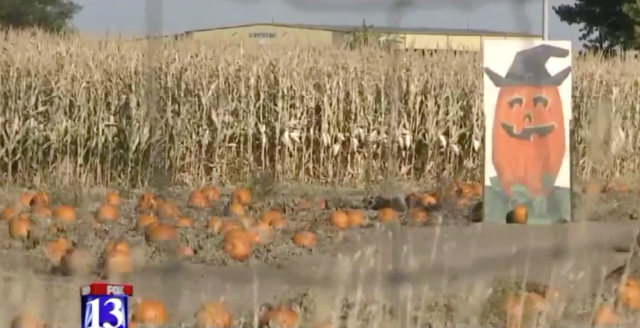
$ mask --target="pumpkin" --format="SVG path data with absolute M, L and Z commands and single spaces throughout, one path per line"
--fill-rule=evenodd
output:
M 420 208 L 411 208 L 408 213 L 409 219 L 417 223 L 426 223 L 429 219 L 428 212 L 426 209 Z
M 516 204 L 518 205 L 515 205 L 514 209 L 507 214 L 506 221 L 507 223 L 518 224 L 526 224 L 528 220 L 528 211 L 526 206 L 521 204 Z
M 261 313 L 259 317 L 259 327 L 295 328 L 298 328 L 299 324 L 299 314 L 300 310 L 297 305 L 280 305 L 274 308 L 267 304 L 261 308 Z
M 158 300 L 149 298 L 145 298 L 139 299 L 135 303 L 132 315 L 132 320 L 140 324 L 145 325 L 152 325 L 157 326 L 165 324 L 168 320 L 168 316 L 167 311 L 163 303 Z
M 245 228 L 249 228 L 255 226 L 258 222 L 253 218 L 249 216 L 243 216 L 238 219 L 238 220 L 241 226 Z M 263 222 L 259 222 L 266 224 L 268 227 L 269 225 L 270 224 Z
M 315 247 L 317 242 L 316 238 L 316 234 L 310 231 L 300 231 L 296 233 L 295 233 L 293 237 L 292 238 L 293 243 L 297 246 L 302 247 L 311 248 Z
M 356 210 L 351 210 L 351 209 L 345 211 L 347 218 L 347 223 L 349 228 L 354 228 L 362 226 L 365 222 L 365 217 L 362 211 Z
M 53 215 L 53 214 L 52 210 L 48 207 L 42 207 L 38 206 L 40 207 L 34 207 L 32 210 L 32 214 L 35 219 L 43 220 L 46 219 L 50 219 Z
M 525 293 L 519 294 L 512 294 L 508 295 L 505 305 L 505 309 L 507 320 L 506 328 L 521 328 L 525 319 L 529 319 L 532 315 L 536 315 L 545 311 L 547 307 L 546 301 L 543 297 L 536 293 Z
M 237 202 L 233 202 L 229 204 L 225 210 L 225 215 L 230 216 L 244 216 L 245 214 L 245 210 L 242 204 L 241 204 Z
M 175 226 L 179 228 L 192 228 L 194 227 L 194 223 L 192 219 L 189 217 L 183 216 L 181 216 L 177 218 Z
M 194 251 L 193 248 L 188 245 L 181 244 L 183 245 L 179 245 L 177 251 L 177 255 L 181 257 L 190 257 L 194 255 Z
M 202 191 L 203 190 L 195 190 L 189 195 L 188 206 L 189 206 L 193 208 L 200 209 L 204 209 L 208 207 L 209 207 L 209 201 L 208 199 Z
M 19 214 L 19 212 L 16 208 L 9 206 L 5 206 L 0 214 L 0 216 L 3 221 L 7 221 L 11 219 Z
M 226 221 L 222 221 L 220 232 L 225 233 L 231 230 L 236 230 L 234 229 L 242 228 L 242 226 L 241 222 L 234 220 L 224 220 Z
M 270 243 L 273 239 L 273 234 L 274 228 L 268 224 L 263 222 L 260 222 L 257 224 L 246 228 L 248 233 L 249 239 L 252 244 L 265 244 Z
M 105 194 L 105 196 L 103 202 L 103 204 L 112 206 L 119 207 L 121 203 L 121 201 L 120 197 L 118 193 L 114 191 L 110 191 Z
M 249 189 L 245 188 L 236 188 L 232 191 L 231 198 L 232 203 L 237 203 L 241 205 L 246 206 L 250 204 L 252 199 L 251 191 Z
M 29 204 L 33 207 L 47 207 L 49 204 L 49 194 L 45 192 L 41 191 L 39 191 L 34 195 Z
M 618 298 L 621 305 L 630 309 L 635 310 L 640 309 L 640 283 L 637 277 L 628 277 L 623 285 L 618 287 Z
M 222 301 L 204 301 L 195 314 L 197 328 L 230 328 L 233 324 L 233 318 L 232 314 L 227 307 Z
M 250 242 L 251 242 L 252 238 L 250 237 L 252 237 L 248 232 L 248 231 L 242 228 L 238 227 L 226 231 L 224 234 L 223 241 L 224 242 L 230 241 L 237 238 L 238 238 L 246 240 Z
M 346 211 L 335 210 L 333 211 L 332 211 L 329 217 L 329 223 L 335 228 L 339 230 L 344 230 L 348 228 L 349 228 L 349 216 L 348 218 Z
M 24 215 L 17 216 L 9 220 L 8 223 L 9 236 L 13 239 L 24 239 L 28 238 L 31 226 L 30 220 L 29 220 L 28 216 L 23 214 Z
M 70 244 L 67 239 L 60 237 L 60 238 L 45 243 L 44 250 L 45 254 L 52 264 L 55 266 L 59 265 L 60 262 L 65 253 L 70 246 Z
M 596 327 L 612 326 L 616 326 L 620 323 L 620 319 L 621 319 L 619 315 L 611 306 L 607 305 L 601 305 L 596 311 L 593 324 Z
M 392 222 L 396 220 L 397 218 L 397 213 L 391 208 L 383 208 L 377 211 L 377 218 L 379 222 L 386 223 Z
M 163 223 L 155 223 L 148 226 L 145 235 L 147 242 L 153 243 L 154 242 L 171 241 L 177 239 L 177 233 L 175 227 L 171 225 Z
M 261 218 L 260 216 L 260 221 L 266 223 L 272 226 L 272 222 L 275 221 L 284 220 L 284 217 L 280 211 L 274 210 L 269 210 L 262 214 Z
M 74 275 L 85 275 L 90 273 L 93 267 L 93 260 L 92 256 L 90 252 L 84 249 L 74 248 L 68 248 L 65 252 L 63 256 L 60 261 L 60 270 L 62 274 L 67 276 Z
M 207 223 L 207 228 L 213 232 L 217 234 L 220 233 L 222 226 L 222 220 L 218 217 L 210 217 Z
M 119 216 L 119 210 L 116 206 L 104 204 L 99 207 L 96 211 L 94 218 L 96 222 L 103 223 L 112 223 L 117 221 Z
M 36 193 L 32 191 L 25 191 L 20 194 L 18 201 L 19 206 L 22 208 L 29 207 L 33 198 L 34 197 Z
M 172 219 L 177 217 L 180 215 L 180 211 L 177 205 L 173 202 L 169 200 L 159 200 L 156 207 L 156 210 L 158 217 L 168 219 Z
M 131 255 L 128 250 L 118 249 L 114 249 L 107 253 L 106 260 L 106 271 L 109 277 L 113 275 L 125 275 L 130 273 L 133 271 L 133 267 Z
M 136 229 L 140 230 L 144 229 L 148 226 L 153 223 L 158 223 L 158 219 L 156 216 L 149 214 L 141 214 L 138 218 L 136 222 Z
M 538 86 L 515 85 L 501 87 L 497 98 L 492 131 L 492 162 L 502 189 L 510 197 L 514 196 L 512 188 L 517 184 L 526 187 L 531 197 L 549 195 L 559 173 L 565 154 L 566 147 L 564 114 L 560 94 L 557 86 Z M 545 180 L 550 182 L 550 185 L 542 186 Z
M 49 326 L 37 317 L 27 313 L 22 313 L 15 316 L 12 320 L 10 324 L 10 328 L 45 328 Z
M 74 208 L 68 205 L 58 205 L 53 209 L 52 214 L 53 219 L 60 223 L 66 224 L 75 222 L 76 217 Z
M 251 253 L 251 245 L 246 235 L 244 238 L 239 236 L 240 237 L 231 238 L 224 241 L 224 246 L 223 250 L 233 259 L 237 261 L 244 261 L 250 257 Z
M 110 241 L 107 245 L 106 252 L 107 253 L 115 251 L 120 251 L 128 253 L 130 252 L 130 247 L 126 240 L 122 239 L 116 239 L 118 240 L 114 240 Z
M 148 211 L 155 210 L 157 204 L 157 200 L 154 194 L 149 192 L 147 192 L 141 195 L 135 208 L 137 212 L 143 212 Z
M 206 187 L 201 190 L 204 195 L 210 204 L 211 203 L 216 202 L 220 200 L 220 196 L 221 196 L 220 192 L 217 188 L 210 186 Z

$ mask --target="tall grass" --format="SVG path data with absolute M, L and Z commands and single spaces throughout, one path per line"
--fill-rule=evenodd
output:
M 195 184 L 210 181 L 225 185 L 247 181 L 258 172 L 267 171 L 278 181 L 295 181 L 300 183 L 355 185 L 384 179 L 390 173 L 400 181 L 425 181 L 447 173 L 460 179 L 477 180 L 481 174 L 483 132 L 481 54 L 425 56 L 404 53 L 396 61 L 383 51 L 372 49 L 349 51 L 335 49 L 257 48 L 227 44 L 206 44 L 178 40 L 159 47 L 152 61 L 148 57 L 148 46 L 141 41 L 63 39 L 32 32 L 10 32 L 2 42 L 0 61 L 0 170 L 3 184 L 43 183 L 97 185 L 143 186 L 156 181 Z M 640 123 L 640 64 L 631 59 L 604 60 L 592 57 L 574 60 L 575 173 L 579 178 L 625 176 L 636 172 L 640 161 L 638 130 Z M 155 97 L 151 102 L 147 90 L 153 90 Z

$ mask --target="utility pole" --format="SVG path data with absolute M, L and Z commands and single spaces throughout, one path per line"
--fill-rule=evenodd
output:
M 542 28 L 543 40 L 549 40 L 549 19 L 548 15 L 549 5 L 549 0 L 542 0 Z

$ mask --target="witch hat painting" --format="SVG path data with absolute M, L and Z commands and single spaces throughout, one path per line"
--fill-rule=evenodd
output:
M 484 43 L 485 104 L 486 128 L 484 215 L 487 221 L 507 222 L 509 214 L 516 206 L 527 209 L 527 223 L 550 223 L 571 219 L 571 188 L 569 129 L 571 115 L 571 61 L 570 42 L 542 42 L 535 44 L 509 40 L 491 40 Z M 504 75 L 498 73 L 505 62 L 510 64 Z M 506 60 L 505 56 L 513 56 L 511 60 Z

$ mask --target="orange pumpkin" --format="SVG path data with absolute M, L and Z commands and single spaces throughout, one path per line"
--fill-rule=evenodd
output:
M 223 221 L 220 218 L 216 217 L 210 217 L 207 223 L 207 228 L 217 234 L 218 233 L 220 233 L 222 226 Z
M 201 190 L 204 195 L 205 196 L 209 203 L 213 203 L 219 201 L 221 196 L 220 192 L 217 188 L 211 186 L 207 187 L 206 187 Z
M 132 320 L 140 324 L 147 325 L 152 325 L 157 326 L 164 325 L 168 320 L 168 316 L 166 308 L 163 303 L 158 300 L 147 298 L 143 299 L 138 299 L 134 307 L 132 315 Z
M 274 228 L 268 224 L 263 222 L 261 222 L 255 225 L 247 227 L 246 230 L 249 236 L 249 239 L 252 244 L 267 244 L 273 240 L 273 234 Z
M 619 286 L 618 291 L 618 297 L 621 305 L 630 309 L 635 310 L 640 309 L 640 283 L 637 277 L 628 277 L 624 285 Z
M 19 212 L 16 208 L 9 206 L 5 206 L 0 214 L 0 218 L 1 217 L 3 221 L 7 221 L 11 219 L 19 214 Z
M 527 188 L 530 196 L 547 196 L 552 190 L 547 186 L 543 186 L 543 180 L 551 181 L 553 186 L 557 177 L 564 158 L 566 147 L 564 114 L 560 94 L 557 86 L 540 86 L 513 85 L 501 87 L 497 98 L 492 131 L 492 161 L 503 190 L 509 197 L 514 197 L 512 186 L 521 185 Z
M 295 233 L 293 237 L 292 238 L 293 243 L 297 246 L 302 247 L 311 248 L 315 247 L 317 242 L 316 239 L 316 234 L 310 231 L 301 231 L 296 233 Z
M 24 191 L 26 192 L 22 192 L 19 197 L 18 202 L 21 208 L 29 207 L 33 198 L 34 197 L 36 193 L 32 191 Z
M 193 228 L 194 226 L 193 220 L 189 217 L 183 216 L 181 216 L 177 218 L 176 223 L 176 227 L 181 228 Z
M 249 189 L 245 188 L 236 188 L 232 191 L 231 198 L 232 203 L 237 203 L 241 205 L 246 206 L 250 204 L 252 199 L 251 191 Z
M 262 327 L 294 328 L 298 328 L 299 324 L 299 307 L 292 305 L 280 305 L 274 308 L 270 306 L 263 306 L 261 315 L 259 317 L 259 326 Z
M 65 253 L 70 246 L 70 244 L 67 239 L 61 237 L 57 239 L 47 242 L 44 246 L 44 250 L 45 254 L 52 264 L 55 266 L 59 265 L 60 262 Z
M 37 317 L 28 313 L 22 313 L 15 316 L 12 320 L 10 324 L 10 328 L 46 328 L 49 326 Z
M 350 228 L 354 228 L 362 226 L 365 222 L 365 217 L 363 212 L 359 210 L 355 210 L 351 209 L 345 211 L 347 218 L 348 227 Z
M 153 215 L 149 214 L 141 214 L 138 218 L 136 222 L 136 229 L 140 230 L 144 229 L 148 226 L 153 223 L 157 223 L 158 222 L 158 218 Z
M 276 210 L 269 210 L 262 214 L 261 218 L 260 216 L 260 221 L 265 223 L 271 225 L 273 221 L 283 220 L 284 218 L 281 212 Z
M 155 242 L 170 241 L 177 239 L 177 233 L 175 227 L 171 225 L 163 223 L 153 223 L 155 224 L 150 224 L 147 228 L 145 236 L 147 241 L 151 243 Z
M 62 223 L 66 224 L 75 222 L 76 217 L 74 208 L 68 205 L 59 205 L 54 208 L 52 212 L 53 219 L 60 223 Z
M 28 216 L 24 214 L 13 218 L 8 221 L 9 231 L 9 236 L 13 239 L 24 239 L 28 238 L 31 226 L 30 220 L 29 220 Z
M 507 223 L 524 224 L 526 224 L 528 220 L 528 211 L 526 206 L 521 204 L 517 204 L 512 211 L 509 212 L 506 219 Z
M 204 209 L 208 207 L 209 207 L 209 201 L 205 195 L 202 191 L 203 190 L 194 190 L 190 195 L 188 202 L 188 206 L 198 209 Z
M 106 270 L 109 276 L 116 275 L 125 275 L 131 273 L 133 270 L 133 266 L 130 252 L 128 250 L 118 249 L 117 248 L 107 253 L 106 260 Z
M 45 192 L 41 191 L 40 191 L 34 194 L 33 197 L 30 202 L 31 207 L 47 207 L 49 204 L 49 194 Z
M 160 218 L 170 219 L 178 217 L 180 215 L 180 211 L 177 205 L 173 202 L 169 200 L 162 200 L 157 202 L 156 208 L 157 214 Z
M 47 207 L 34 207 L 32 210 L 32 214 L 35 219 L 43 220 L 44 219 L 50 219 L 53 215 L 53 213 L 51 209 Z
M 195 315 L 196 319 L 196 328 L 208 328 L 212 327 L 221 328 L 231 328 L 233 324 L 233 317 L 230 311 L 222 301 L 217 302 L 205 301 L 197 311 Z
M 119 207 L 121 203 L 121 201 L 120 197 L 118 193 L 114 191 L 110 191 L 105 194 L 105 196 L 103 202 L 103 204 L 112 206 Z
M 426 209 L 420 208 L 413 208 L 409 210 L 408 215 L 411 220 L 417 223 L 424 223 L 428 221 L 429 219 L 428 213 Z
M 117 221 L 119 216 L 119 211 L 117 207 L 113 205 L 104 204 L 99 207 L 96 212 L 94 218 L 96 222 L 103 223 L 112 223 Z
M 183 244 L 178 246 L 177 255 L 181 257 L 190 257 L 194 255 L 194 251 L 193 248 L 188 245 L 185 245 Z
M 242 204 L 241 204 L 237 202 L 233 202 L 229 204 L 228 205 L 224 213 L 228 216 L 244 216 L 245 214 L 245 210 Z
M 251 253 L 251 245 L 247 237 L 237 237 L 235 238 L 231 238 L 224 241 L 224 251 L 233 259 L 237 261 L 245 261 L 250 257 Z
M 619 314 L 614 310 L 614 308 L 608 305 L 601 305 L 596 311 L 593 324 L 595 327 L 616 326 L 620 323 L 621 319 Z
M 344 230 L 348 228 L 349 228 L 349 219 L 346 212 L 345 211 L 335 210 L 336 211 L 332 211 L 329 217 L 329 223 L 335 228 L 339 230 Z
M 108 242 L 106 250 L 107 254 L 108 253 L 115 251 L 120 251 L 128 253 L 130 252 L 130 247 L 126 240 L 122 239 L 116 239 L 118 240 L 113 240 Z
M 145 192 L 147 193 L 142 194 L 138 201 L 138 202 L 135 209 L 139 212 L 143 212 L 148 211 L 155 210 L 157 204 L 157 200 L 154 194 L 149 192 Z
M 379 222 L 386 223 L 392 222 L 396 220 L 397 218 L 397 213 L 391 208 L 383 208 L 377 211 L 377 218 Z

